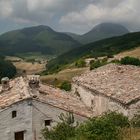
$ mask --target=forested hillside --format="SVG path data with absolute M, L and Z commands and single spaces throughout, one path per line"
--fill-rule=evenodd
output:
M 64 66 L 65 65 L 69 64 L 75 61 L 80 58 L 85 57 L 95 57 L 111 55 L 117 54 L 126 50 L 132 49 L 138 47 L 140 44 L 140 32 L 135 32 L 137 33 L 130 33 L 119 37 L 115 37 L 91 43 L 78 48 L 72 50 L 68 52 L 61 55 L 55 59 L 51 60 L 48 64 L 47 67 L 47 71 L 50 72 L 55 72 L 61 70 Z

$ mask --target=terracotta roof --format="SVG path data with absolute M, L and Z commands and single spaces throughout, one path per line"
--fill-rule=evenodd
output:
M 78 115 L 85 117 L 90 117 L 93 115 L 91 109 L 85 106 L 82 101 L 81 101 L 75 97 L 66 92 L 56 88 L 52 87 L 48 85 L 40 84 L 39 87 L 34 89 L 29 86 L 27 78 L 19 77 L 15 79 L 10 81 L 10 87 L 8 90 L 2 91 L 2 87 L 0 84 L 0 106 L 1 110 L 17 102 L 31 98 L 35 100 L 38 100 L 45 103 L 61 109 L 68 111 L 70 111 Z
M 94 70 L 87 72 L 84 74 L 78 77 L 74 77 L 73 79 L 73 83 L 74 82 L 96 92 L 97 94 L 99 93 L 116 100 L 123 104 L 128 105 L 136 101 L 140 100 L 140 67 L 128 65 L 121 65 L 113 64 L 110 64 L 103 66 Z

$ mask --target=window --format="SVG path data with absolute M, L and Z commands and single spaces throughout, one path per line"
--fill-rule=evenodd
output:
M 45 120 L 45 126 L 50 126 L 52 121 L 53 120 Z
M 12 118 L 15 118 L 17 115 L 17 111 L 12 111 Z

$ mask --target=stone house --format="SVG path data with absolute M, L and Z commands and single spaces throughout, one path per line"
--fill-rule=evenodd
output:
M 103 113 L 109 111 L 116 111 L 122 113 L 130 118 L 132 117 L 139 112 L 140 112 L 140 67 L 125 65 L 110 64 L 103 66 L 94 70 L 86 72 L 80 76 L 76 77 L 73 78 L 72 90 L 73 94 L 77 95 L 85 104 L 86 106 L 90 107 L 93 111 L 95 116 L 101 115 Z
M 65 92 L 47 85 L 43 85 L 39 80 L 39 76 L 29 76 L 25 78 L 21 77 L 15 78 L 14 80 L 10 80 L 7 78 L 3 78 L 1 82 L 0 89 L 0 139 L 5 140 L 38 140 L 42 139 L 41 131 L 44 127 L 48 127 L 50 128 L 60 121 L 58 117 L 61 113 L 72 112 L 73 112 L 74 115 L 76 120 L 80 122 L 85 120 L 89 117 L 92 116 L 92 110 L 88 107 L 85 106 L 81 101 Z

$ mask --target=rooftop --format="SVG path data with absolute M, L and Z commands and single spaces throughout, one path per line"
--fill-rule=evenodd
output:
M 129 105 L 132 104 L 132 103 L 140 100 L 140 67 L 128 65 L 121 65 L 113 64 L 110 64 L 106 65 L 86 73 L 78 77 L 74 77 L 73 80 L 73 82 L 77 83 L 91 90 L 96 91 L 96 93 L 98 93 L 111 98 L 125 105 Z
M 90 108 L 86 107 L 80 100 L 66 92 L 56 88 L 46 85 L 40 83 L 39 85 L 40 86 L 35 89 L 30 87 L 28 83 L 29 83 L 28 78 L 19 77 L 12 80 L 10 80 L 9 87 L 8 89 L 4 90 L 2 90 L 2 85 L 0 85 L 0 110 L 2 110 L 17 102 L 31 98 L 35 100 L 37 100 L 55 107 L 68 111 L 70 111 L 78 115 L 80 115 L 86 117 L 90 117 L 92 116 L 92 112 Z M 38 78 L 37 76 L 36 78 Z

